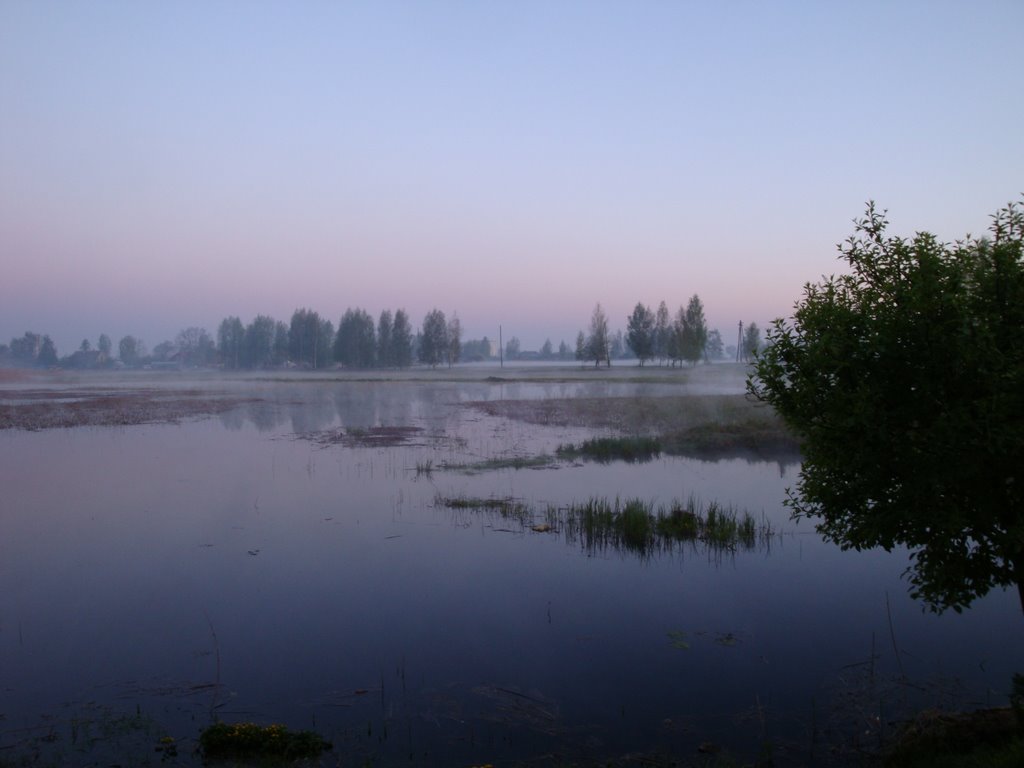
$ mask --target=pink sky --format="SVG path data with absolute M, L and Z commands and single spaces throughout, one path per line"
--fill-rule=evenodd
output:
M 467 338 L 518 335 L 525 349 L 575 338 L 599 300 L 617 328 L 637 301 L 676 308 L 698 292 L 710 323 L 731 340 L 738 320 L 766 323 L 790 310 L 805 282 L 838 269 L 834 244 L 848 236 L 869 197 L 890 209 L 895 233 L 929 229 L 948 240 L 984 230 L 988 215 L 1020 193 L 1024 170 L 1019 134 L 1023 108 L 997 73 L 1020 71 L 1024 6 L 1018 3 L 791 6 L 531 3 L 446 5 L 71 4 L 42 2 L 0 4 L 0 341 L 30 330 L 52 335 L 62 355 L 100 334 L 141 336 L 150 347 L 192 325 L 214 332 L 223 316 L 267 314 L 286 321 L 297 307 L 311 307 L 336 322 L 347 307 L 406 309 L 416 324 L 431 307 L 458 312 Z

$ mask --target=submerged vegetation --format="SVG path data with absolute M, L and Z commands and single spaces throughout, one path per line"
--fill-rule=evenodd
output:
M 561 533 L 567 543 L 578 543 L 589 552 L 611 549 L 626 551 L 645 556 L 657 551 L 670 550 L 682 543 L 701 544 L 713 551 L 751 550 L 767 543 L 778 534 L 766 520 L 758 521 L 748 512 L 711 502 L 705 505 L 692 496 L 684 503 L 676 501 L 666 507 L 636 498 L 626 500 L 595 498 L 561 507 L 549 506 L 542 511 L 536 511 L 523 502 L 512 498 L 449 497 L 438 495 L 435 499 L 436 505 L 454 509 L 498 514 L 502 519 L 518 521 L 524 530 Z
M 279 724 L 264 726 L 246 722 L 233 724 L 217 723 L 203 730 L 200 736 L 200 744 L 205 758 L 256 759 L 273 763 L 316 757 L 333 746 L 313 731 L 293 732 Z

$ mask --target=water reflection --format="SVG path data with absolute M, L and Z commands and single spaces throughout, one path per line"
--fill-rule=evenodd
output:
M 905 553 L 843 553 L 789 520 L 780 502 L 796 466 L 736 458 L 718 462 L 663 456 L 647 464 L 564 465 L 557 469 L 416 473 L 417 463 L 532 455 L 593 436 L 590 430 L 535 426 L 490 415 L 458 404 L 513 394 L 513 384 L 358 383 L 262 385 L 261 399 L 214 419 L 177 425 L 0 434 L 4 500 L 0 523 L 0 754 L 77 754 L 72 721 L 142 717 L 157 730 L 91 744 L 90 762 L 128 762 L 117 746 L 135 742 L 147 757 L 160 737 L 171 734 L 181 745 L 179 763 L 197 765 L 191 747 L 200 727 L 213 717 L 314 728 L 336 743 L 332 759 L 358 763 L 363 757 L 431 765 L 506 763 L 556 753 L 566 761 L 611 761 L 628 754 L 659 752 L 688 761 L 705 740 L 727 747 L 741 764 L 756 754 L 765 728 L 776 743 L 807 749 L 808 724 L 831 705 L 836 680 L 848 666 L 872 658 L 877 679 L 901 673 L 916 681 L 957 679 L 966 700 L 1001 703 L 1011 674 L 1024 668 L 1024 637 L 1013 595 L 993 594 L 963 616 L 925 615 L 904 593 Z M 564 538 L 437 505 L 436 497 L 514 498 L 537 511 L 594 498 L 640 498 L 655 505 L 692 497 L 746 509 L 784 534 L 735 557 L 635 556 L 630 549 L 566 546 Z M 412 426 L 446 438 L 367 448 L 292 439 L 296 433 Z M 515 397 L 559 396 L 599 390 L 583 384 L 515 384 Z M 743 719 L 759 706 L 759 720 Z

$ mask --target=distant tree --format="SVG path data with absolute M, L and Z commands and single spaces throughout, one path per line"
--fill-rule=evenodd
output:
M 258 315 L 245 329 L 243 343 L 242 366 L 249 369 L 266 367 L 272 364 L 274 353 L 273 349 L 276 331 L 276 324 L 272 317 L 264 315 Z
M 58 361 L 58 355 L 54 343 L 49 335 L 43 335 L 37 360 L 37 364 L 42 367 L 51 367 L 57 365 Z
M 293 363 L 315 369 L 323 368 L 330 365 L 332 356 L 331 351 L 334 340 L 334 332 L 333 323 L 320 317 L 317 312 L 303 308 L 294 311 L 289 328 L 289 356 Z
M 599 302 L 595 307 L 592 315 L 589 334 L 586 341 L 587 359 L 593 359 L 597 368 L 603 359 L 610 367 L 610 341 L 607 318 Z
M 627 342 L 639 361 L 639 366 L 643 366 L 644 362 L 653 356 L 655 348 L 655 317 L 653 312 L 642 303 L 638 302 L 632 313 L 627 319 Z
M 562 360 L 568 360 L 572 359 L 573 355 L 573 351 L 569 347 L 567 343 L 563 339 L 559 345 L 558 354 L 558 358 Z
M 433 367 L 447 359 L 448 344 L 446 319 L 443 311 L 436 308 L 427 313 L 423 321 L 419 352 L 420 361 Z
M 392 314 L 390 310 L 385 309 L 380 314 L 377 327 L 377 361 L 379 366 L 386 367 L 391 367 L 393 364 L 392 358 L 393 352 L 392 348 L 393 320 Z
M 664 360 L 670 357 L 669 353 L 673 334 L 672 323 L 667 305 L 663 299 L 660 303 L 656 313 L 654 335 L 654 343 L 653 356 L 659 360 L 659 364 L 664 362 Z
M 847 273 L 807 285 L 790 321 L 776 320 L 748 381 L 748 392 L 772 406 L 801 439 L 803 457 L 799 480 L 787 503 L 795 516 L 815 519 L 818 532 L 844 549 L 906 548 L 911 593 L 935 611 L 964 609 L 991 590 L 1015 586 L 1024 610 L 1024 497 L 1021 492 L 1024 441 L 1024 197 L 1019 206 L 1012 203 L 992 216 L 991 237 L 946 244 L 922 230 L 910 240 L 887 235 L 887 218 L 870 203 L 853 236 L 839 247 Z
M 743 336 L 742 357 L 745 362 L 753 359 L 761 349 L 761 333 L 756 323 L 752 322 L 747 326 Z
M 614 333 L 610 335 L 609 356 L 612 359 L 621 359 L 627 357 L 630 353 L 621 329 L 617 329 Z
M 369 368 L 375 364 L 377 355 L 377 344 L 375 324 L 371 316 L 364 309 L 347 309 L 339 322 L 334 344 L 334 359 L 349 368 Z
M 577 333 L 574 355 L 575 359 L 582 362 L 586 361 L 588 354 L 586 338 L 582 330 Z
M 79 351 L 83 352 L 87 352 L 91 351 L 91 344 L 87 338 L 82 340 L 81 345 L 80 343 Z
M 409 367 L 412 363 L 413 357 L 413 331 L 407 314 L 403 308 L 395 311 L 392 329 L 391 359 L 391 365 L 401 368 Z
M 505 348 L 505 359 L 510 360 L 515 360 L 519 358 L 521 351 L 520 341 L 516 336 L 512 336 L 506 343 Z
M 680 340 L 680 357 L 693 365 L 705 357 L 705 352 L 707 344 L 708 332 L 704 315 L 703 305 L 698 295 L 694 294 L 690 299 L 682 316 L 682 326 Z
M 554 357 L 553 346 L 550 338 L 547 338 L 541 348 L 539 355 L 542 360 L 549 360 Z
M 123 336 L 119 343 L 119 358 L 124 365 L 129 367 L 137 365 L 142 355 L 140 351 L 140 343 L 138 339 L 130 335 Z
M 111 356 L 112 344 L 110 337 L 104 333 L 105 334 L 100 334 L 97 347 L 99 351 L 104 358 L 108 358 Z
M 276 321 L 274 328 L 274 337 L 272 351 L 272 363 L 276 366 L 281 366 L 287 363 L 288 359 L 289 339 L 289 326 L 282 321 Z
M 721 359 L 724 355 L 724 347 L 720 332 L 716 328 L 708 332 L 708 338 L 706 352 L 708 359 L 715 360 Z
M 491 356 L 491 344 L 486 336 L 479 340 L 467 340 L 462 343 L 461 359 L 468 362 L 478 362 L 488 360 Z
M 30 365 L 34 364 L 38 356 L 41 347 L 42 339 L 37 333 L 27 332 L 20 338 L 12 338 L 10 346 L 10 352 L 11 356 L 16 363 L 22 365 Z
M 447 324 L 447 359 L 449 367 L 460 360 L 461 352 L 461 324 L 454 310 Z
M 215 350 L 214 343 L 205 329 L 197 327 L 189 327 L 180 331 L 175 340 L 175 344 L 181 356 L 182 364 L 188 366 L 205 366 L 212 358 Z
M 174 344 L 170 340 L 166 340 L 154 346 L 153 353 L 153 357 L 156 362 L 168 362 L 173 357 L 177 350 Z
M 244 358 L 245 330 L 241 320 L 236 316 L 231 316 L 222 320 L 218 328 L 217 341 L 217 351 L 225 368 L 234 369 L 241 367 Z

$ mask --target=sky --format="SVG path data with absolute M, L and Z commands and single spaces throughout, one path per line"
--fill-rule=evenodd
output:
M 850 236 L 869 199 L 888 211 L 894 235 L 928 230 L 948 241 L 986 231 L 990 214 L 1024 193 L 1024 99 L 1020 98 L 1024 4 L 1019 0 L 859 2 L 570 2 L 265 2 L 0 0 L 0 342 L 30 331 L 52 335 L 61 356 L 100 335 L 141 337 L 150 348 L 192 325 L 215 332 L 223 317 L 266 314 L 287 322 L 296 308 L 309 307 L 336 323 L 346 308 L 405 309 L 416 326 L 431 308 L 458 313 L 465 338 L 518 336 L 523 349 L 574 341 L 599 301 L 617 330 L 637 302 L 676 309 L 698 293 L 710 325 L 732 341 L 738 321 L 766 324 L 790 313 L 805 284 L 842 270 L 835 245 Z

